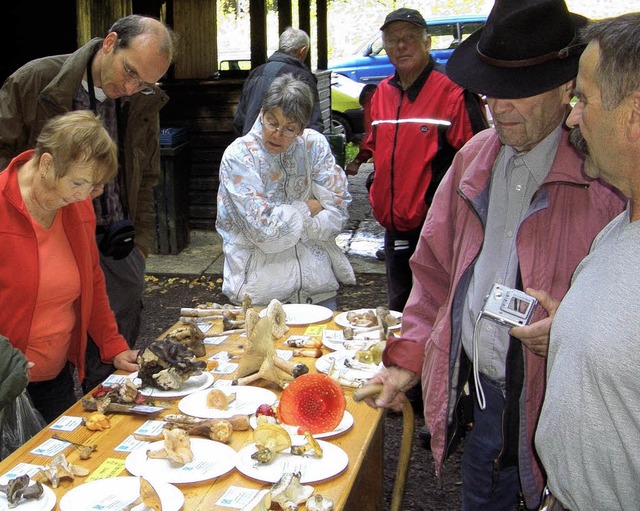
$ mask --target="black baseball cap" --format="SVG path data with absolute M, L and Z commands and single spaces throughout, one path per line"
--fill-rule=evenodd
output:
M 391 22 L 402 21 L 410 23 L 422 28 L 426 29 L 427 25 L 424 18 L 420 13 L 420 12 L 414 9 L 404 8 L 400 8 L 388 14 L 385 19 L 384 24 L 380 28 L 380 30 L 384 30 Z

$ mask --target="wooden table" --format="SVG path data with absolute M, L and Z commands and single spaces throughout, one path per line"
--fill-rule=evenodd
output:
M 317 492 L 328 496 L 333 500 L 336 510 L 378 511 L 383 509 L 383 430 L 382 411 L 373 409 L 363 403 L 355 403 L 352 397 L 352 390 L 344 387 L 348 410 L 354 417 L 354 426 L 341 435 L 323 439 L 340 447 L 347 453 L 349 460 L 348 466 L 342 473 L 321 482 L 311 483 Z M 147 420 L 153 418 L 159 419 L 164 413 L 156 417 L 127 414 L 110 414 L 111 428 L 101 432 L 91 432 L 82 425 L 72 432 L 59 433 L 63 437 L 82 444 L 97 444 L 98 448 L 88 460 L 80 460 L 76 449 L 72 445 L 63 451 L 70 463 L 81 465 L 93 471 L 109 458 L 125 459 L 127 455 L 113 450 Z M 247 477 L 234 469 L 225 475 L 204 482 L 175 485 L 183 492 L 185 499 L 183 511 L 210 510 L 232 510 L 215 504 L 229 487 L 262 488 L 270 485 Z M 0 476 L 21 462 L 40 465 L 49 465 L 51 458 L 32 454 L 30 451 L 51 437 L 54 431 L 47 427 L 10 456 L 0 463 Z M 217 352 L 231 349 L 242 343 L 243 339 L 236 334 L 231 336 L 218 346 L 207 345 L 207 358 Z M 234 432 L 229 445 L 237 451 L 253 442 L 251 430 L 244 432 Z M 68 491 L 84 482 L 84 478 L 76 477 L 74 481 L 66 479 L 62 481 L 60 487 L 54 490 L 58 501 Z M 70 416 L 87 416 L 89 412 L 84 411 L 79 401 L 64 414 Z M 292 327 L 284 338 L 278 341 L 278 348 L 283 348 L 282 343 L 290 334 L 304 334 L 307 326 Z M 177 405 L 180 398 L 159 400 L 170 406 L 166 413 L 179 413 Z M 279 389 L 260 379 L 255 385 L 267 387 L 279 395 Z M 315 359 L 297 359 L 309 365 L 310 372 L 315 372 Z M 206 335 L 212 336 L 221 331 L 221 326 L 215 324 Z M 341 329 L 332 320 L 326 323 L 327 329 Z M 126 476 L 130 475 L 124 468 L 119 475 Z M 60 510 L 57 502 L 54 510 Z M 330 351 L 323 347 L 325 354 Z M 226 378 L 234 378 L 233 373 Z

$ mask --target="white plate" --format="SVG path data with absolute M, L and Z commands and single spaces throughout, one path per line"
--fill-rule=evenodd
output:
M 323 338 L 322 343 L 325 347 L 334 351 L 348 349 L 352 348 L 345 348 L 345 344 L 352 345 L 354 349 L 367 349 L 380 341 L 380 331 L 371 332 L 356 334 L 353 340 Z
M 383 364 L 373 365 L 375 364 L 362 364 L 356 361 L 354 357 L 356 350 L 339 350 L 334 352 L 324 355 L 316 360 L 315 365 L 316 369 L 321 373 L 328 374 L 332 361 L 335 360 L 334 368 L 338 371 L 341 377 L 349 381 L 368 380 L 376 374 L 383 368 Z M 346 367 L 345 362 L 346 360 L 355 365 L 355 368 Z
M 140 486 L 139 479 L 136 477 L 124 476 L 96 480 L 82 484 L 72 489 L 61 498 L 59 505 L 61 511 L 96 511 L 110 509 L 120 509 L 132 502 L 139 496 Z M 184 496 L 178 488 L 165 482 L 149 481 L 160 497 L 163 511 L 179 511 L 184 503 Z M 144 504 L 139 504 L 131 511 L 144 511 L 148 509 Z
M 311 304 L 283 304 L 283 308 L 286 314 L 286 324 L 291 326 L 312 324 L 326 321 L 332 318 L 334 312 L 328 308 L 323 306 Z M 260 311 L 259 316 L 264 317 L 267 311 L 267 307 Z
M 214 376 L 209 371 L 203 371 L 201 374 L 192 376 L 185 381 L 178 389 L 170 390 L 164 390 L 148 386 L 140 389 L 141 394 L 147 397 L 162 398 L 169 398 L 182 397 L 207 388 L 213 384 L 214 380 Z M 134 372 L 128 377 L 133 380 L 137 378 L 138 372 Z
M 20 500 L 17 507 L 11 508 L 20 511 L 51 511 L 54 507 L 56 503 L 56 495 L 46 484 L 42 484 L 44 491 L 42 496 L 39 500 L 23 499 Z M 0 511 L 5 511 L 9 509 L 5 494 L 0 491 Z
M 354 419 L 351 413 L 345 410 L 344 415 L 340 423 L 334 430 L 325 433 L 313 434 L 314 438 L 326 438 L 338 435 L 350 429 L 354 423 Z M 299 436 L 298 430 L 298 426 L 294 426 L 280 423 L 280 425 L 292 436 Z M 257 426 L 257 419 L 254 413 L 249 419 L 250 426 L 255 429 Z
M 330 478 L 342 472 L 348 466 L 348 455 L 340 447 L 322 440 L 318 440 L 324 452 L 322 457 L 293 455 L 287 449 L 277 455 L 274 460 L 267 464 L 258 463 L 250 457 L 257 449 L 255 443 L 246 446 L 238 452 L 237 470 L 248 477 L 261 481 L 272 483 L 278 482 L 284 473 L 301 471 L 301 483 L 306 484 Z
M 141 446 L 130 453 L 125 460 L 125 467 L 133 476 L 142 476 L 151 480 L 177 484 L 197 482 L 212 479 L 227 473 L 234 468 L 237 460 L 237 454 L 235 450 L 226 444 L 203 438 L 190 438 L 191 446 L 194 456 L 193 461 L 182 466 L 167 459 L 147 458 L 147 451 L 159 449 L 164 446 L 164 442 L 160 441 Z
M 229 405 L 228 410 L 221 410 L 208 407 L 206 402 L 208 394 L 213 389 L 206 389 L 189 395 L 180 400 L 177 407 L 184 413 L 196 417 L 208 419 L 224 419 L 229 418 L 235 415 L 249 415 L 254 413 L 260 404 L 265 404 L 272 405 L 276 402 L 277 398 L 276 394 L 269 390 L 260 387 L 250 386 L 231 386 L 221 389 L 225 394 L 229 395 L 235 392 L 236 398 Z
M 363 308 L 344 312 L 339 314 L 334 318 L 334 322 L 338 325 L 344 327 L 353 326 L 347 319 L 347 314 L 351 312 L 358 313 L 364 313 L 368 311 L 373 311 L 375 314 L 375 308 Z M 389 311 L 393 316 L 401 320 L 402 317 L 402 313 L 397 311 Z M 399 324 L 389 327 L 389 330 L 395 330 L 401 328 L 401 323 L 397 323 Z

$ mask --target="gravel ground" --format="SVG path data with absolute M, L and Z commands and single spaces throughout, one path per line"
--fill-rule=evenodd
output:
M 220 292 L 221 276 L 187 277 L 154 276 L 149 275 L 145 295 L 145 313 L 143 319 L 142 334 L 136 347 L 144 347 L 172 325 L 179 318 L 179 309 L 207 302 L 226 303 L 226 297 Z M 423 447 L 418 437 L 419 428 L 424 425 L 421 412 L 417 412 L 416 418 L 414 442 L 402 511 L 452 511 L 461 508 L 460 448 L 453 454 L 446 464 L 440 479 L 435 477 L 433 459 L 429 450 Z M 340 310 L 345 310 L 376 306 L 386 301 L 385 275 L 381 274 L 359 274 L 357 285 L 342 288 L 338 295 L 338 306 Z M 394 481 L 403 424 L 401 414 L 387 413 L 385 420 L 385 474 L 384 481 L 385 509 L 389 506 Z

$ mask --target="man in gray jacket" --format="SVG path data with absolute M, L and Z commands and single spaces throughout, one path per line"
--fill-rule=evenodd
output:
M 268 88 L 276 77 L 285 74 L 292 74 L 298 79 L 309 85 L 314 97 L 314 103 L 311 118 L 307 127 L 323 133 L 323 127 L 316 79 L 304 63 L 309 51 L 310 43 L 308 34 L 302 30 L 290 27 L 281 34 L 279 41 L 279 49 L 271 55 L 266 63 L 254 69 L 250 74 L 243 87 L 233 124 L 237 136 L 242 136 L 250 131 L 262 106 L 262 102 Z
M 156 19 L 134 15 L 117 20 L 104 38 L 94 38 L 72 54 L 44 57 L 25 64 L 8 78 L 0 91 L 0 170 L 5 168 L 12 158 L 26 149 L 33 147 L 43 125 L 49 119 L 70 110 L 89 109 L 100 115 L 107 129 L 118 144 L 120 169 L 117 178 L 106 185 L 103 195 L 94 199 L 98 227 L 97 238 L 111 306 L 116 316 L 120 332 L 133 348 L 139 334 L 145 271 L 145 259 L 151 249 L 155 234 L 155 216 L 153 191 L 160 169 L 159 130 L 159 113 L 169 98 L 156 84 L 168 70 L 174 55 L 174 36 L 170 29 Z M 113 367 L 101 362 L 95 344 L 90 340 L 87 351 L 87 377 L 83 384 L 86 392 L 113 371 Z

